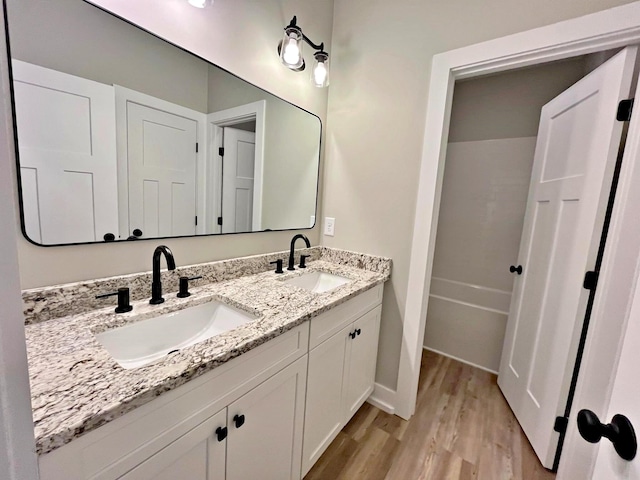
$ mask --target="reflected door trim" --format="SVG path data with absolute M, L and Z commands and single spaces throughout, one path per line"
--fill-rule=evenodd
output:
M 129 192 L 128 135 L 127 104 L 132 103 L 164 111 L 168 113 L 197 121 L 197 134 L 198 150 L 196 154 L 196 214 L 199 220 L 196 226 L 196 235 L 212 233 L 212 225 L 208 223 L 207 200 L 207 176 L 206 161 L 207 157 L 206 132 L 206 114 L 118 85 L 114 85 L 116 101 L 117 155 L 118 161 L 118 213 L 121 239 L 127 239 L 134 228 L 141 228 L 135 225 L 130 225 L 129 210 Z M 201 176 L 199 172 L 206 172 Z
M 221 226 L 217 225 L 217 217 L 223 216 L 220 200 L 222 196 L 221 167 L 219 148 L 223 147 L 223 127 L 227 127 L 255 119 L 256 124 L 255 133 L 255 152 L 253 198 L 252 231 L 262 231 L 262 223 L 263 176 L 264 168 L 265 136 L 266 101 L 262 100 L 232 108 L 211 113 L 207 115 L 207 122 L 209 137 L 209 145 L 210 185 L 212 185 L 213 197 L 217 203 L 215 210 L 209 209 L 210 217 L 206 222 L 218 228 L 209 233 L 222 233 Z

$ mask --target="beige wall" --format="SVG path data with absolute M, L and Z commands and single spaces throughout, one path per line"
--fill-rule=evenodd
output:
M 468 0 L 436 1 L 397 0 L 393 2 L 374 0 L 335 0 L 334 29 L 332 47 L 332 81 L 329 98 L 327 146 L 323 215 L 336 217 L 336 236 L 322 239 L 326 245 L 390 256 L 394 262 L 392 279 L 385 289 L 377 375 L 377 381 L 391 388 L 396 388 L 404 309 L 407 294 L 410 253 L 431 59 L 437 53 L 631 2 L 627 0 L 538 0 L 488 0 L 480 2 Z
M 276 47 L 281 37 L 283 28 L 295 13 L 310 38 L 330 41 L 332 30 L 333 0 L 323 0 L 311 2 L 280 0 L 261 1 L 249 0 L 218 1 L 210 8 L 202 10 L 191 7 L 185 0 L 137 0 L 133 3 L 119 0 L 95 0 L 94 2 L 186 48 L 249 81 L 316 114 L 324 121 L 326 117 L 327 90 L 313 87 L 305 74 L 296 74 L 282 67 L 277 56 Z M 286 249 L 293 232 L 269 232 L 260 233 L 154 241 L 128 242 L 120 244 L 53 247 L 37 247 L 19 236 L 18 241 L 22 287 L 26 288 L 149 270 L 152 252 L 157 244 L 164 243 L 172 249 L 178 264 L 183 265 L 225 258 Z M 319 244 L 319 228 L 305 231 L 313 244 Z M 101 51 L 97 46 L 96 55 Z

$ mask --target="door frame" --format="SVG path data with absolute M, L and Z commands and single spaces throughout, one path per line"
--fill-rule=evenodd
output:
M 214 217 L 221 217 L 222 173 L 221 162 L 217 161 L 219 157 L 217 150 L 223 146 L 223 127 L 228 127 L 252 120 L 256 121 L 253 203 L 252 224 L 252 231 L 258 231 L 262 230 L 263 177 L 265 154 L 265 137 L 266 99 L 214 112 L 207 115 L 207 130 L 209 141 L 209 183 L 211 187 L 212 201 L 208 220 L 212 226 L 216 227 L 214 232 L 208 233 L 221 233 L 221 226 L 217 225 Z
M 131 231 L 129 214 L 128 131 L 127 106 L 129 102 L 152 108 L 189 119 L 197 121 L 197 140 L 199 148 L 196 154 L 196 215 L 203 220 L 207 219 L 207 208 L 206 189 L 207 170 L 206 165 L 207 151 L 206 130 L 206 114 L 141 92 L 117 85 L 113 85 L 115 91 L 116 113 L 117 176 L 118 182 L 118 214 L 121 240 L 126 240 Z M 196 235 L 208 233 L 206 221 L 199 221 L 196 227 Z
M 415 410 L 421 356 L 431 278 L 451 111 L 455 81 L 544 63 L 621 47 L 640 42 L 640 1 L 629 4 L 439 54 L 433 57 L 429 88 L 411 251 L 407 298 L 405 303 L 404 322 L 395 404 L 395 413 L 405 419 L 411 418 Z

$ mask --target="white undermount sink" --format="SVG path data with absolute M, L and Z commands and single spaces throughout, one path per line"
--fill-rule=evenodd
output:
M 285 283 L 302 288 L 314 293 L 321 293 L 329 291 L 348 283 L 352 280 L 342 276 L 324 272 L 314 271 L 286 280 Z
M 123 368 L 130 369 L 146 365 L 174 351 L 182 349 L 243 325 L 256 319 L 255 316 L 216 301 L 212 301 L 207 303 L 153 318 L 136 322 L 125 326 L 106 331 L 95 336 L 98 341 Z

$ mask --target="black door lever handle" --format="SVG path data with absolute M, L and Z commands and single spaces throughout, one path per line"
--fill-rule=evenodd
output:
M 523 269 L 521 265 L 519 265 L 516 267 L 512 265 L 511 265 L 509 269 L 511 273 L 516 273 L 521 276 Z

